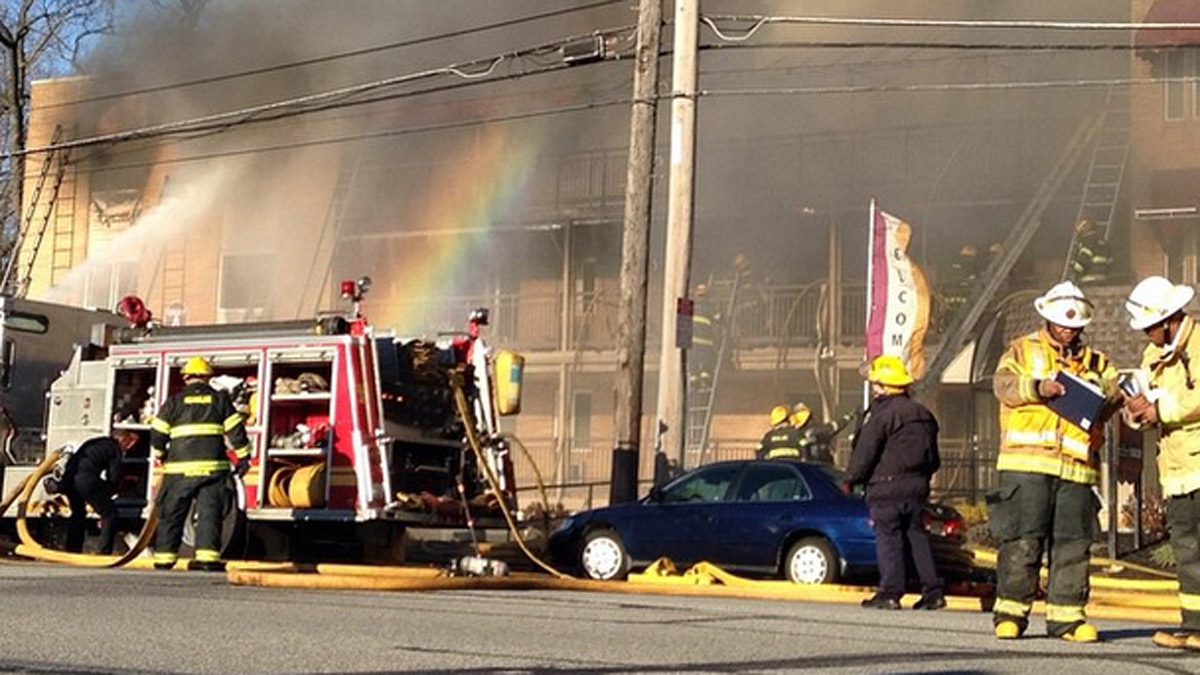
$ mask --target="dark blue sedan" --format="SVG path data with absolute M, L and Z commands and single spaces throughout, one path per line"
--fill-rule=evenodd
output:
M 655 490 L 640 501 L 580 512 L 566 519 L 550 537 L 550 556 L 559 564 L 595 579 L 617 579 L 664 556 L 684 567 L 704 560 L 731 571 L 785 578 L 800 584 L 833 583 L 847 576 L 872 575 L 876 569 L 875 537 L 862 498 L 843 494 L 839 488 L 841 474 L 828 466 L 778 459 L 727 461 L 702 466 Z M 969 576 L 971 555 L 965 548 L 965 525 L 960 515 L 949 507 L 930 505 L 924 519 L 941 573 L 949 579 Z

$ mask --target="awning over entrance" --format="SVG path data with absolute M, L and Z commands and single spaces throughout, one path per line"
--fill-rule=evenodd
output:
M 1194 217 L 1200 210 L 1200 168 L 1183 168 L 1152 171 L 1146 190 L 1134 206 L 1135 216 L 1140 220 L 1158 220 L 1186 216 Z
M 1193 0 L 1156 0 L 1141 22 L 1148 24 L 1168 23 L 1191 24 L 1200 24 L 1200 3 Z M 1172 28 L 1159 29 L 1143 28 L 1136 31 L 1133 44 L 1140 49 L 1151 49 L 1190 44 L 1200 46 L 1200 28 Z

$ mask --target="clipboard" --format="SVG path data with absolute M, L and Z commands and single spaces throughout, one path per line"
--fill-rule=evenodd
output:
M 1057 414 L 1081 429 L 1090 432 L 1098 421 L 1106 402 L 1106 397 L 1098 386 L 1068 372 L 1058 371 L 1054 379 L 1065 387 L 1066 391 L 1063 395 L 1046 401 L 1046 405 Z

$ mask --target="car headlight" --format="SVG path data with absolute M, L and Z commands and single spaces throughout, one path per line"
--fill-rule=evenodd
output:
M 560 521 L 556 527 L 553 530 L 551 534 L 556 534 L 568 531 L 576 526 L 580 520 L 578 516 L 572 515 Z

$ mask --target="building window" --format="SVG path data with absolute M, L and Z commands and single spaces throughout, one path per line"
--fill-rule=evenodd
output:
M 571 415 L 572 425 L 571 447 L 573 451 L 582 452 L 590 452 L 592 448 L 591 428 L 592 406 L 592 392 L 577 391 L 573 394 Z
M 272 279 L 272 256 L 268 254 L 248 253 L 227 253 L 222 256 L 221 266 L 218 320 L 225 322 L 239 322 L 257 320 L 264 318 L 271 299 Z
M 84 301 L 85 306 L 107 309 L 114 309 L 122 296 L 136 293 L 138 261 L 129 261 L 119 261 L 108 264 L 97 264 L 87 273 Z
M 1185 95 L 1188 89 L 1183 79 L 1187 76 L 1189 62 L 1192 61 L 1190 53 L 1179 50 L 1169 50 L 1164 55 L 1165 64 L 1164 73 L 1166 80 L 1164 84 L 1164 117 L 1168 120 L 1182 120 L 1186 114 Z

